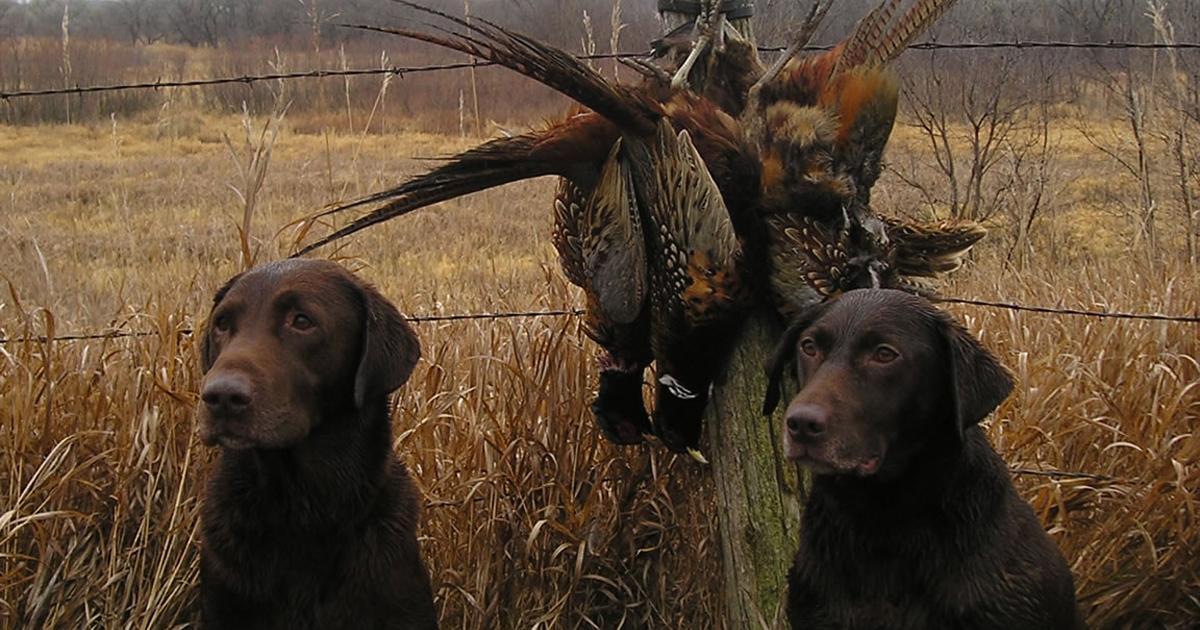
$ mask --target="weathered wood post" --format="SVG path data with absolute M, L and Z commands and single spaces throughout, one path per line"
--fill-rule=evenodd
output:
M 758 312 L 750 312 L 723 377 L 717 381 L 705 420 L 709 433 L 708 457 L 712 464 L 719 514 L 725 607 L 724 627 L 734 630 L 781 626 L 784 622 L 782 603 L 786 592 L 786 574 L 799 539 L 801 500 L 801 481 L 796 468 L 783 458 L 781 420 L 761 417 L 761 407 L 766 386 L 765 363 L 779 332 L 770 313 L 761 307 Z M 667 33 L 693 20 L 699 4 L 694 0 L 657 0 Z M 722 5 L 730 24 L 744 37 L 753 43 L 752 0 L 723 0 Z M 704 63 L 697 63 L 689 77 L 696 92 L 705 80 Z

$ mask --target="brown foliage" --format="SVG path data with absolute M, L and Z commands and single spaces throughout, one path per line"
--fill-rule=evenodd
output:
M 0 627 L 167 626 L 193 618 L 198 494 L 211 456 L 191 437 L 198 367 L 192 337 L 179 331 L 197 326 L 212 290 L 239 266 L 241 203 L 224 185 L 238 181 L 219 134 L 239 121 L 181 112 L 152 124 L 0 130 L 13 151 L 0 157 L 5 212 L 0 222 L 3 275 L 13 288 L 0 299 L 0 331 L 5 337 L 68 332 L 111 324 L 156 332 L 147 338 L 100 342 L 14 342 L 0 346 Z M 616 449 L 599 438 L 587 406 L 595 384 L 590 345 L 573 318 L 419 325 L 426 356 L 395 404 L 396 447 L 421 485 L 428 504 L 421 532 L 445 627 L 602 626 L 704 627 L 720 613 L 714 493 L 707 470 L 651 447 Z M 1022 474 L 1017 482 L 1070 562 L 1093 627 L 1184 627 L 1200 613 L 1196 551 L 1200 546 L 1200 439 L 1194 431 L 1200 414 L 1200 336 L 1194 326 L 1069 318 L 955 307 L 954 311 L 1017 373 L 1018 391 L 989 422 L 992 439 L 1009 462 L 1024 468 L 1084 471 L 1112 479 L 1060 479 Z M 549 242 L 551 182 L 533 182 L 445 204 L 361 234 L 339 255 L 358 255 L 348 261 L 410 313 L 575 306 L 579 299 L 558 275 Z M 1200 313 L 1196 270 L 1116 256 L 1089 240 L 1095 219 L 1063 213 L 1055 223 L 1078 234 L 1070 240 L 1036 229 L 1024 273 L 1013 271 L 998 240 L 946 288 L 953 295 L 1094 308 Z M 463 144 L 430 135 L 305 135 L 283 129 L 254 219 L 265 259 L 285 252 L 289 221 L 336 198 L 374 189 L 427 165 L 400 156 L 442 154 Z M 1062 194 L 1085 196 L 1106 163 L 1086 160 L 1086 144 L 1063 143 L 1065 164 L 1092 176 Z M 894 205 L 899 185 L 884 183 L 879 202 Z M 893 152 L 912 146 L 902 135 Z

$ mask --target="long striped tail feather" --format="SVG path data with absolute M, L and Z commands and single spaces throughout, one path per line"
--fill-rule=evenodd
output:
M 448 163 L 399 185 L 323 211 L 307 219 L 312 221 L 361 206 L 384 204 L 332 233 L 300 249 L 294 256 L 301 256 L 371 226 L 434 204 L 506 184 L 547 175 L 558 175 L 577 178 L 584 177 L 602 163 L 617 135 L 616 129 L 605 119 L 595 114 L 586 113 L 573 116 L 544 130 L 511 137 L 494 139 L 451 158 Z
M 835 74 L 858 67 L 885 67 L 910 45 L 915 38 L 926 31 L 954 4 L 957 0 L 918 0 L 897 20 L 896 16 L 903 0 L 882 0 L 884 1 L 860 21 L 854 32 L 847 40 L 836 66 Z
M 353 28 L 400 36 L 425 42 L 481 58 L 505 67 L 550 87 L 604 116 L 625 130 L 643 134 L 652 134 L 658 112 L 655 104 L 629 88 L 611 83 L 588 65 L 569 53 L 485 20 L 477 18 L 470 21 L 407 0 L 394 0 L 398 3 L 456 24 L 467 32 L 440 29 L 442 36 L 415 30 L 362 25 L 346 25 Z
M 293 256 L 303 256 L 330 243 L 337 241 L 374 225 L 434 204 L 517 181 L 555 174 L 556 169 L 547 164 L 515 161 L 505 164 L 466 162 L 456 161 L 413 179 L 396 188 L 381 192 L 321 213 L 326 215 L 359 206 L 386 201 L 384 205 L 298 250 Z

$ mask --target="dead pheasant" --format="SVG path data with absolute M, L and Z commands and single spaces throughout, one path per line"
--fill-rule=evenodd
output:
M 768 288 L 783 313 L 855 286 L 906 284 L 902 276 L 930 276 L 951 269 L 983 232 L 973 225 L 944 224 L 931 229 L 880 218 L 870 207 L 870 190 L 879 175 L 882 153 L 895 118 L 897 89 L 885 66 L 954 0 L 919 0 L 897 21 L 898 0 L 887 0 L 865 18 L 847 40 L 828 53 L 763 69 L 752 46 L 733 37 L 717 46 L 708 69 L 711 78 L 702 94 L 672 87 L 689 69 L 686 60 L 673 79 L 664 70 L 641 63 L 647 81 L 636 87 L 614 85 L 569 54 L 482 20 L 470 22 L 410 3 L 403 3 L 459 26 L 433 34 L 413 30 L 360 27 L 428 42 L 500 64 L 562 92 L 584 107 L 538 131 L 488 142 L 450 159 L 447 164 L 396 187 L 324 212 L 331 214 L 362 205 L 376 206 L 371 212 L 302 250 L 301 254 L 378 223 L 428 205 L 503 184 L 546 175 L 563 178 L 555 203 L 555 244 L 566 276 L 587 295 L 586 331 L 602 347 L 600 389 L 593 408 L 604 435 L 618 443 L 633 443 L 651 429 L 672 451 L 694 450 L 699 444 L 702 412 L 749 295 Z M 642 402 L 642 374 L 652 359 L 657 364 L 656 404 L 652 423 Z M 806 41 L 829 4 L 815 8 L 796 42 Z M 722 30 L 724 22 L 707 20 L 702 27 Z
M 744 305 L 740 244 L 721 193 L 687 130 L 676 132 L 667 119 L 661 119 L 654 138 L 627 141 L 625 156 L 631 162 L 637 197 L 647 216 L 647 241 L 651 255 L 650 275 L 651 344 L 657 368 L 654 431 L 671 450 L 687 450 L 698 460 L 703 415 L 713 383 L 737 330 L 737 315 Z
M 931 277 L 957 268 L 964 253 L 987 233 L 977 224 L 963 222 L 921 226 L 879 216 L 870 205 L 870 191 L 881 174 L 883 153 L 894 125 L 899 93 L 898 82 L 888 69 L 889 63 L 947 10 L 954 0 L 919 0 L 900 16 L 901 0 L 885 0 L 858 23 L 852 35 L 828 52 L 814 57 L 787 60 L 768 72 L 752 89 L 743 117 L 762 152 L 762 192 L 760 211 L 765 219 L 773 292 L 781 312 L 793 312 L 847 289 L 874 286 L 918 288 L 903 276 Z
M 649 318 L 646 313 L 646 262 L 641 217 L 628 165 L 620 157 L 620 141 L 613 146 L 593 187 L 587 191 L 566 177 L 561 178 L 554 204 L 555 226 L 553 240 L 567 279 L 584 290 L 586 298 L 585 331 L 603 350 L 598 358 L 600 383 L 593 410 L 599 428 L 610 441 L 619 444 L 638 443 L 651 429 L 642 394 L 643 374 L 653 357 L 650 346 Z

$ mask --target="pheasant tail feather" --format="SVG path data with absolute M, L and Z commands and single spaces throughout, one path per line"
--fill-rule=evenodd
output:
M 956 0 L 918 0 L 891 31 L 881 40 L 870 45 L 871 52 L 864 62 L 869 65 L 883 65 L 891 62 L 919 35 L 924 32 L 933 24 L 954 4 Z
M 623 128 L 641 133 L 653 132 L 654 104 L 634 92 L 608 82 L 596 71 L 566 51 L 549 46 L 529 37 L 478 18 L 469 22 L 456 16 L 411 2 L 401 1 L 405 5 L 456 24 L 467 32 L 443 30 L 444 36 L 414 30 L 355 25 L 350 27 L 395 35 L 425 42 L 478 57 L 510 69 L 554 89 L 602 115 Z
M 860 20 L 854 31 L 846 42 L 834 70 L 835 77 L 842 70 L 856 67 L 864 63 L 872 51 L 877 47 L 884 36 L 884 30 L 892 21 L 898 7 L 902 0 L 884 0 L 884 3 L 876 7 Z
M 427 206 L 505 184 L 546 175 L 572 175 L 582 167 L 586 169 L 602 162 L 618 133 L 611 123 L 594 113 L 578 114 L 543 130 L 509 138 L 498 138 L 454 156 L 444 165 L 395 187 L 323 211 L 310 219 L 316 219 L 365 205 L 384 204 L 340 229 L 305 247 L 294 255 L 299 256 L 376 224 Z

